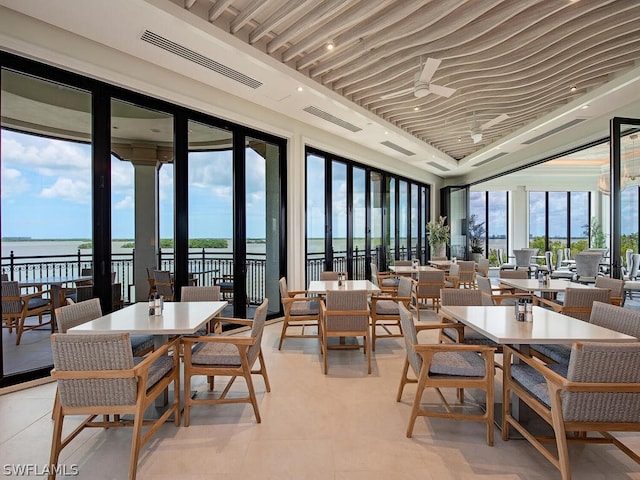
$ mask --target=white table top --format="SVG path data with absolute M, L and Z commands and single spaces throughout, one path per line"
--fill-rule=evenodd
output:
M 370 293 L 379 293 L 381 290 L 371 282 L 367 280 L 344 280 L 342 286 L 338 286 L 338 281 L 311 281 L 307 292 L 313 294 L 324 294 L 329 290 L 363 291 L 364 290 Z
M 412 274 L 416 272 L 425 271 L 441 271 L 441 269 L 425 265 L 420 265 L 415 268 L 411 266 L 405 265 L 398 266 L 390 266 L 389 269 L 395 273 L 402 275 L 408 275 Z
M 537 279 L 516 279 L 500 278 L 499 282 L 506 285 L 530 292 L 563 292 L 568 288 L 594 288 L 585 284 L 558 279 L 550 279 L 548 283 L 541 285 Z
M 228 302 L 223 301 L 215 302 L 165 302 L 163 314 L 158 316 L 148 316 L 149 308 L 147 302 L 141 302 L 131 305 L 75 327 L 70 328 L 67 332 L 68 334 L 121 333 L 165 335 L 175 335 L 192 334 L 207 322 L 215 317 L 227 306 Z
M 446 267 L 450 267 L 453 262 L 450 260 L 431 260 L 427 261 L 432 265 L 435 265 L 442 268 Z
M 624 342 L 638 341 L 637 338 L 614 331 L 537 306 L 533 306 L 532 317 L 532 322 L 521 322 L 516 320 L 514 306 L 442 306 L 440 312 L 472 328 L 493 341 L 500 344 L 568 344 L 578 341 Z

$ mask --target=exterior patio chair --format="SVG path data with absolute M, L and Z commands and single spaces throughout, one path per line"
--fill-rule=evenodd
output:
M 177 339 L 168 343 L 137 363 L 132 356 L 128 333 L 120 334 L 81 335 L 55 334 L 51 337 L 54 368 L 50 375 L 57 380 L 57 389 L 53 415 L 54 422 L 50 461 L 49 465 L 58 465 L 61 451 L 87 427 L 112 428 L 133 425 L 128 479 L 135 480 L 140 449 L 163 424 L 173 415 L 176 427 L 180 425 L 179 355 L 168 356 L 168 351 L 177 347 Z M 166 410 L 143 433 L 144 411 L 173 383 L 174 398 Z M 65 418 L 72 415 L 87 415 L 86 419 L 67 436 L 63 438 L 63 425 Z M 134 416 L 133 421 L 107 421 L 106 416 L 129 414 Z M 99 414 L 106 417 L 100 422 L 95 419 Z M 56 471 L 52 470 L 49 479 L 55 479 Z
M 562 480 L 571 480 L 571 472 L 568 442 L 575 441 L 581 443 L 611 443 L 640 464 L 640 456 L 622 442 L 624 437 L 615 437 L 608 432 L 640 432 L 640 344 L 634 342 L 626 344 L 588 343 L 575 343 L 572 348 L 568 365 L 546 365 L 508 346 L 504 346 L 503 409 L 502 431 L 504 441 L 509 439 L 511 425 L 540 453 L 559 470 Z M 551 449 L 512 414 L 511 400 L 514 395 L 530 407 L 541 418 L 553 428 L 556 448 Z M 517 358 L 520 363 L 512 365 L 512 358 Z M 598 433 L 596 438 L 589 433 Z
M 420 321 L 420 308 L 431 308 L 437 313 L 440 306 L 440 292 L 445 286 L 445 274 L 444 270 L 432 270 L 430 271 L 422 271 L 418 272 L 418 279 L 412 279 L 413 287 L 411 293 L 411 299 L 410 308 L 416 311 L 418 321 Z
M 36 329 L 50 324 L 52 334 L 54 330 L 53 316 L 51 300 L 44 295 L 51 295 L 51 290 L 42 290 L 27 294 L 21 294 L 21 289 L 18 282 L 12 281 L 2 281 L 2 319 L 3 325 L 7 327 L 11 333 L 15 327 L 17 333 L 16 342 L 19 346 L 24 332 Z M 26 319 L 33 316 L 37 316 L 39 321 L 35 324 L 27 324 Z M 46 311 L 51 313 L 49 320 L 45 322 L 43 315 Z
M 320 309 L 317 297 L 313 297 L 307 296 L 307 290 L 289 291 L 287 285 L 285 277 L 282 277 L 279 281 L 281 300 L 284 312 L 284 316 L 278 348 L 280 351 L 285 338 L 321 338 L 320 325 Z M 300 333 L 293 334 L 289 333 L 289 328 L 296 328 L 300 329 Z M 306 328 L 311 328 L 315 330 L 313 333 L 305 333 Z
M 371 373 L 370 323 L 370 313 L 368 305 L 366 291 L 328 290 L 325 299 L 320 299 L 321 343 L 325 375 L 328 371 L 328 349 L 340 349 L 363 348 L 367 361 L 367 374 Z M 328 339 L 332 337 L 359 337 L 363 337 L 363 343 L 354 345 L 338 344 L 329 346 Z
M 413 283 L 409 277 L 401 277 L 399 281 L 398 287 L 396 295 L 371 295 L 371 337 L 372 351 L 376 351 L 376 340 L 379 338 L 402 337 L 402 331 L 400 323 L 399 304 L 402 303 L 407 307 L 411 302 L 412 289 Z M 386 333 L 380 334 L 378 333 L 378 326 Z
M 419 344 L 417 336 L 417 330 L 441 329 L 448 325 L 441 323 L 428 324 L 416 326 L 410 313 L 402 303 L 400 309 L 401 322 L 405 340 L 406 357 L 396 399 L 397 403 L 401 401 L 404 387 L 408 383 L 418 383 L 406 433 L 407 437 L 412 437 L 416 420 L 418 416 L 477 421 L 486 424 L 486 440 L 488 445 L 493 445 L 494 439 L 494 377 L 495 373 L 494 358 L 494 348 L 486 346 L 451 344 Z M 444 388 L 456 388 L 460 396 L 463 389 L 472 388 L 485 391 L 485 412 L 480 411 L 476 413 L 462 412 L 458 413 L 452 409 L 440 390 Z M 445 411 L 428 408 L 422 401 L 424 391 L 429 388 L 436 389 L 445 407 Z M 408 378 L 409 367 L 416 378 Z M 461 405 L 463 399 L 459 398 Z
M 579 253 L 574 256 L 576 272 L 575 281 L 582 283 L 595 283 L 596 278 L 600 270 L 600 263 L 603 256 L 598 252 L 593 253 Z
M 497 248 L 497 258 L 500 270 L 513 270 L 516 268 L 516 264 L 512 262 L 506 261 L 505 260 L 505 254 L 504 249 L 499 248 L 498 250 Z
M 257 374 L 262 375 L 266 388 L 266 392 L 270 392 L 270 385 L 261 346 L 263 331 L 267 313 L 268 299 L 265 299 L 261 305 L 256 309 L 253 320 L 230 318 L 225 320 L 233 324 L 251 327 L 250 336 L 226 336 L 218 335 L 196 336 L 182 336 L 182 342 L 184 349 L 183 363 L 184 367 L 184 392 L 191 392 L 191 377 L 201 375 L 207 376 L 209 383 L 209 391 L 213 392 L 214 386 L 213 379 L 217 376 L 230 377 L 226 386 L 218 397 L 208 396 L 204 398 L 193 397 L 185 394 L 184 403 L 184 423 L 187 428 L 190 422 L 190 410 L 192 406 L 201 405 L 211 405 L 237 403 L 248 403 L 252 405 L 257 423 L 261 423 L 261 419 L 253 382 L 252 375 Z M 247 386 L 247 395 L 242 397 L 228 397 L 229 390 L 238 376 L 244 378 Z M 255 363 L 259 360 L 260 369 L 254 369 Z
M 556 260 L 555 265 L 550 274 L 550 278 L 555 279 L 564 279 L 571 280 L 575 277 L 575 273 L 570 267 L 563 265 L 564 253 L 564 249 L 558 249 L 556 252 Z
M 156 293 L 164 297 L 164 301 L 174 301 L 174 288 L 173 281 L 171 275 L 169 271 L 159 270 L 155 270 L 153 273 L 154 277 Z
M 537 255 L 538 249 L 523 248 L 525 249 L 514 250 L 516 269 L 521 270 L 525 270 L 530 274 L 537 269 L 537 265 L 533 265 L 531 256 Z
M 217 286 L 182 286 L 181 290 L 180 301 L 185 302 L 208 301 L 220 301 L 220 287 L 216 285 Z M 213 319 L 197 331 L 195 335 L 205 335 L 209 333 L 222 333 L 222 322 L 218 319 Z

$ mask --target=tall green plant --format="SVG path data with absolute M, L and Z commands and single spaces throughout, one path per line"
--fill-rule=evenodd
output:
M 429 240 L 430 245 L 434 247 L 439 246 L 445 245 L 449 242 L 450 238 L 450 226 L 445 224 L 446 217 L 440 216 L 438 220 L 427 223 L 427 232 Z
M 606 238 L 603 230 L 601 225 L 596 217 L 592 217 L 590 224 L 583 226 L 583 232 L 585 236 L 590 236 L 590 242 L 591 248 L 605 248 L 606 244 Z

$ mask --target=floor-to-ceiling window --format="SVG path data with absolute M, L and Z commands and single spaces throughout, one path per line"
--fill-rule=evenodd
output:
M 84 266 L 93 273 L 93 295 L 98 296 L 105 311 L 147 297 L 149 289 L 147 269 L 162 268 L 174 273 L 176 297 L 181 286 L 191 283 L 202 285 L 228 280 L 233 286 L 227 295 L 232 304 L 228 315 L 250 316 L 256 304 L 269 297 L 269 313 L 278 315 L 280 308 L 277 280 L 286 270 L 284 247 L 286 169 L 285 140 L 173 104 L 8 54 L 0 51 L 2 102 L 2 205 L 2 271 L 17 281 L 35 273 L 34 265 L 44 265 L 41 276 L 77 274 Z M 51 366 L 50 343 L 44 329 L 41 350 L 33 351 L 20 344 L 10 355 L 17 363 L 17 368 L 2 364 L 0 385 L 49 374 Z M 63 255 L 66 259 L 29 261 L 22 273 L 16 262 L 17 246 L 8 240 L 25 240 L 29 237 L 66 242 L 64 254 L 52 246 L 43 254 L 30 254 L 49 259 Z M 3 338 L 10 333 L 3 328 L 2 358 L 9 356 Z M 209 165 L 218 161 L 222 155 L 225 168 Z
M 0 112 L 2 120 L 0 159 L 1 200 L 2 272 L 8 280 L 33 286 L 18 289 L 24 294 L 33 293 L 40 288 L 57 306 L 65 299 L 53 297 L 52 285 L 44 281 L 50 277 L 74 279 L 89 271 L 93 262 L 92 199 L 92 97 L 90 92 L 59 81 L 52 81 L 2 67 Z M 0 382 L 4 376 L 20 378 L 31 372 L 46 371 L 52 363 L 49 324 L 24 333 L 18 346 L 16 329 L 0 328 L 2 340 Z M 61 285 L 68 288 L 67 295 L 76 295 L 74 281 Z M 27 325 L 36 325 L 40 320 L 36 316 L 25 319 Z M 43 98 L 53 100 L 45 105 L 41 102 Z
M 374 262 L 379 269 L 386 269 L 389 263 L 399 259 L 407 259 L 412 257 L 425 258 L 425 229 L 429 208 L 429 186 L 381 172 L 308 147 L 306 158 L 306 211 L 307 281 L 318 279 L 322 268 L 339 271 L 347 271 L 352 279 L 368 278 L 369 272 L 369 263 Z

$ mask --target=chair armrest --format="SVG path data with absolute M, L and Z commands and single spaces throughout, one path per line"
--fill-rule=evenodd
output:
M 294 297 L 298 295 L 305 295 L 305 297 L 308 293 L 308 291 L 306 290 L 296 290 L 294 291 L 289 291 L 288 294 L 290 298 Z
M 455 288 L 459 288 L 459 276 L 455 275 L 445 275 L 445 280 L 452 282 L 454 286 L 452 287 Z
M 443 344 L 442 342 L 437 344 L 417 344 L 413 346 L 417 353 L 430 351 L 439 352 L 445 352 L 468 351 L 491 354 L 495 353 L 496 347 L 484 345 L 463 344 L 453 343 Z
M 535 303 L 538 305 L 542 304 L 547 306 L 553 309 L 555 312 L 562 313 L 564 306 L 553 301 L 542 297 L 534 296 L 533 298 Z

